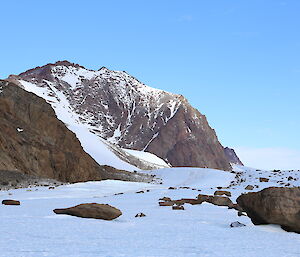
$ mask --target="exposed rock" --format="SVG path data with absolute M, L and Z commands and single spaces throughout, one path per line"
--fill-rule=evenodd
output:
M 245 224 L 241 223 L 238 221 L 234 222 L 233 221 L 230 225 L 230 227 L 242 227 L 247 226 Z
M 211 203 L 215 205 L 222 206 L 229 206 L 227 207 L 233 206 L 233 204 L 231 200 L 227 197 L 215 196 L 209 196 L 207 200 L 206 201 L 206 202 Z
M 83 150 L 81 145 L 74 133 L 67 129 L 66 125 L 58 119 L 50 105 L 43 99 L 31 93 L 29 93 L 14 84 L 4 81 L 0 81 L 1 92 L 0 97 L 0 170 L 16 170 L 26 174 L 55 179 L 64 182 L 74 182 L 107 179 L 107 178 L 129 180 L 134 177 L 131 173 L 123 172 L 108 166 L 100 166 Z M 21 128 L 23 132 L 19 132 Z
M 214 192 L 214 195 L 219 195 L 217 196 L 225 195 L 229 197 L 231 197 L 231 192 L 227 191 L 218 190 Z
M 247 212 L 247 214 L 255 225 L 266 224 L 276 224 L 280 225 L 284 230 L 300 233 L 300 187 L 293 188 L 271 187 L 258 192 L 253 192 L 242 195 L 238 197 L 237 201 L 240 206 Z
M 20 201 L 14 200 L 3 200 L 2 203 L 4 205 L 20 205 Z
M 168 201 L 164 202 L 159 202 L 159 206 L 172 206 L 175 204 L 171 201 Z
M 143 217 L 147 216 L 143 213 L 139 213 L 134 216 L 136 217 Z
M 244 166 L 243 163 L 242 163 L 234 150 L 234 149 L 227 147 L 225 147 L 224 150 L 225 155 L 227 159 L 230 162 L 228 163 L 240 165 Z
M 174 187 L 170 187 L 167 189 L 172 190 L 176 190 L 178 188 Z
M 255 187 L 251 185 L 247 185 L 245 188 L 245 190 L 253 190 L 254 188 Z
M 176 210 L 184 210 L 184 206 L 180 205 L 175 205 L 171 207 L 173 208 L 171 209 Z
M 158 200 L 165 201 L 171 201 L 171 198 L 169 197 L 163 197 Z
M 144 191 L 138 191 L 135 193 L 144 193 Z
M 60 209 L 53 209 L 54 213 L 59 214 L 64 214 L 85 218 L 90 218 L 108 220 L 112 220 L 117 218 L 122 215 L 122 212 L 118 209 L 114 207 L 107 204 L 87 203 L 85 204 L 81 204 L 73 207 Z
M 270 180 L 267 178 L 260 177 L 259 180 L 261 182 L 268 182 Z
M 231 170 L 231 167 L 225 155 L 223 147 L 219 142 L 215 132 L 209 125 L 205 116 L 191 106 L 184 97 L 148 87 L 125 72 L 108 70 L 105 66 L 98 71 L 88 70 L 78 65 L 63 61 L 30 70 L 17 76 L 10 76 L 9 80 L 21 84 L 25 81 L 32 83 L 33 87 L 49 89 L 49 93 L 54 98 L 59 96 L 56 91 L 64 93 L 68 102 L 85 123 L 94 128 L 95 133 L 120 147 L 138 150 L 144 150 L 155 154 L 174 166 L 186 166 L 215 168 L 225 170 Z M 119 137 L 114 137 L 116 131 L 120 132 Z M 108 123 L 107 117 L 111 117 Z

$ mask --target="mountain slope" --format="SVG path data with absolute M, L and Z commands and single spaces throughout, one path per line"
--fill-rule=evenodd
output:
M 231 167 L 218 140 L 214 130 L 210 128 L 205 117 L 192 107 L 183 96 L 148 87 L 125 72 L 117 71 L 111 71 L 104 67 L 97 71 L 88 70 L 81 66 L 65 61 L 53 63 L 27 71 L 17 76 L 10 76 L 9 80 L 19 82 L 25 89 L 35 93 L 47 99 L 49 103 L 57 109 L 69 108 L 68 112 L 76 118 L 78 122 L 91 132 L 122 148 L 151 152 L 174 166 L 191 166 L 217 168 L 230 171 Z M 67 124 L 70 123 L 69 118 L 61 116 L 60 119 Z M 47 95 L 40 92 L 47 89 Z
M 101 166 L 84 151 L 75 134 L 68 130 L 64 123 L 58 120 L 51 106 L 43 99 L 31 93 L 27 92 L 15 84 L 0 80 L 0 170 L 17 170 L 23 173 L 33 175 L 54 179 L 66 182 L 74 182 L 92 180 L 111 179 L 122 179 L 126 174 L 111 167 L 105 166 Z

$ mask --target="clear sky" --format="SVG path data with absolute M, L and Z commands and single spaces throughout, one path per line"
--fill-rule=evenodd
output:
M 82 65 L 91 69 L 98 69 L 102 66 L 117 70 L 125 70 L 149 86 L 184 95 L 199 111 L 206 115 L 211 126 L 215 129 L 222 144 L 226 146 L 235 147 L 244 162 L 250 166 L 262 168 L 300 168 L 300 18 L 300 1 L 278 0 L 193 0 L 180 1 L 174 0 L 144 1 L 140 0 L 114 1 L 78 1 L 74 0 L 28 1 L 9 0 L 1 2 L 0 28 L 1 32 L 0 45 L 0 78 L 4 78 L 11 74 L 17 74 L 30 68 L 65 59 Z

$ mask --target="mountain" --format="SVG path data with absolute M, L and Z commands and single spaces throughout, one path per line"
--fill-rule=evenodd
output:
M 234 149 L 227 147 L 225 147 L 224 150 L 225 155 L 228 161 L 232 164 L 234 164 L 244 166 L 243 164 L 237 155 Z
M 49 104 L 43 99 L 35 95 L 24 90 L 15 84 L 5 81 L 0 81 L 0 170 L 6 170 L 19 171 L 25 174 L 36 175 L 41 177 L 50 178 L 65 182 L 73 182 L 93 180 L 112 179 L 123 179 L 130 175 L 127 173 L 108 166 L 101 166 L 85 152 L 75 134 L 68 129 L 63 122 L 57 119 L 55 113 Z
M 215 132 L 209 125 L 204 115 L 190 105 L 183 96 L 170 93 L 149 87 L 123 71 L 112 71 L 104 67 L 97 71 L 89 70 L 79 65 L 64 61 L 60 61 L 53 64 L 49 64 L 29 70 L 16 76 L 12 74 L 8 80 L 17 83 L 26 90 L 34 93 L 46 99 L 53 107 L 57 115 L 77 136 L 86 151 L 95 159 L 100 158 L 98 162 L 103 163 L 100 157 L 101 152 L 84 142 L 88 136 L 90 141 L 101 142 L 109 146 L 148 152 L 154 154 L 173 166 L 207 167 L 228 170 L 232 169 L 225 155 L 223 147 L 219 142 Z M 73 124 L 77 124 L 75 129 Z

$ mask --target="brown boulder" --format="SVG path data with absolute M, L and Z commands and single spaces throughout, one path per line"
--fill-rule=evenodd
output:
M 180 205 L 176 205 L 171 207 L 173 208 L 171 209 L 176 210 L 184 210 L 184 206 Z
M 81 204 L 73 207 L 60 209 L 53 209 L 54 213 L 59 214 L 64 214 L 85 218 L 90 218 L 108 220 L 112 220 L 122 215 L 122 212 L 118 209 L 114 207 L 107 204 L 87 203 L 85 204 Z
M 165 202 L 159 202 L 159 206 L 173 206 L 174 204 L 174 202 L 172 201 L 167 201 Z
M 207 200 L 206 201 L 206 202 L 211 203 L 218 206 L 226 206 L 230 207 L 234 205 L 233 204 L 231 200 L 227 197 L 217 196 L 209 196 Z
M 253 192 L 242 195 L 238 197 L 237 201 L 240 206 L 245 210 L 252 221 L 254 225 L 267 224 L 276 224 L 280 225 L 284 230 L 289 231 L 300 233 L 300 187 L 294 188 L 270 187 L 258 192 Z
M 247 185 L 245 188 L 245 190 L 253 190 L 254 188 L 255 187 L 251 185 Z
M 214 195 L 220 196 L 223 195 L 227 195 L 225 196 L 231 197 L 231 192 L 227 191 L 218 190 L 214 192 Z
M 4 205 L 20 205 L 20 201 L 14 200 L 3 200 L 2 203 Z
M 143 217 L 147 216 L 143 213 L 139 213 L 134 216 L 136 217 Z
M 260 177 L 259 180 L 261 182 L 268 182 L 270 180 L 267 178 Z

